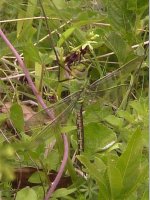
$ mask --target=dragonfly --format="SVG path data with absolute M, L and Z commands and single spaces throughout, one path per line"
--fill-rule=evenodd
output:
M 58 127 L 58 123 L 62 128 L 66 124 L 69 116 L 72 110 L 75 109 L 76 111 L 76 116 L 77 138 L 77 155 L 80 155 L 84 150 L 84 131 L 83 114 L 83 110 L 85 110 L 86 106 L 93 103 L 97 101 L 108 102 L 115 98 L 118 99 L 120 95 L 116 96 L 114 95 L 119 88 L 119 94 L 123 87 L 124 88 L 123 92 L 127 90 L 129 86 L 129 81 L 127 81 L 131 74 L 132 73 L 136 73 L 137 69 L 138 71 L 143 61 L 143 57 L 137 57 L 132 60 L 119 68 L 90 84 L 86 83 L 82 85 L 79 90 L 71 94 L 47 108 L 51 112 L 55 112 L 55 118 L 51 120 L 44 118 L 42 121 L 42 117 L 38 122 L 38 116 L 44 113 L 46 114 L 45 110 L 43 110 L 31 117 L 28 122 L 29 130 L 35 131 L 33 138 L 33 140 L 50 137 L 50 134 L 55 134 L 50 131 L 53 127 Z M 36 125 L 31 124 L 34 122 Z M 123 93 L 123 97 L 124 95 L 126 93 Z M 43 126 L 44 122 L 46 124 Z M 40 127 L 40 130 L 37 128 Z

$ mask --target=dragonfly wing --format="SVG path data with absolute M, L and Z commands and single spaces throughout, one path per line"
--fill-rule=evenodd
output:
M 88 89 L 88 94 L 89 92 L 92 99 L 93 99 L 99 96 L 105 100 L 108 99 L 110 102 L 116 99 L 124 94 L 128 87 L 130 82 L 129 79 L 131 73 L 136 71 L 139 67 L 141 65 L 143 58 L 141 57 L 139 57 L 132 60 L 126 64 L 114 71 L 101 78 L 90 85 Z
M 52 132 L 52 129 L 57 126 L 58 127 L 60 126 L 58 125 L 64 124 L 66 123 L 69 116 L 80 95 L 81 91 L 79 91 L 70 95 L 56 103 L 49 107 L 47 109 L 49 109 L 49 111 L 53 111 L 55 114 L 55 118 L 51 120 L 50 121 L 49 117 L 46 112 L 46 109 L 44 110 L 41 111 L 32 116 L 25 124 L 26 128 L 26 133 L 29 134 L 33 134 L 37 137 L 41 136 L 46 135 L 48 131 Z

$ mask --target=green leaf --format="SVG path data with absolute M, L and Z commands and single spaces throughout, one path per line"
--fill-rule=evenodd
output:
M 43 67 L 45 66 L 43 66 L 37 62 L 35 62 L 35 85 L 39 92 L 40 91 L 41 91 L 42 84 L 42 80 L 41 80 L 43 76 Z
M 63 126 L 61 130 L 62 130 L 62 132 L 68 133 L 77 129 L 77 127 L 73 125 L 66 125 L 68 126 Z
M 49 153 L 47 157 L 44 161 L 44 162 L 46 165 L 48 169 L 58 170 L 57 169 L 58 165 L 59 167 L 60 155 L 59 156 L 58 151 L 54 150 L 56 151 L 51 151 L 53 152 Z
M 0 125 L 4 122 L 5 122 L 8 117 L 7 114 L 1 113 L 0 116 Z
M 116 141 L 116 135 L 112 130 L 105 126 L 101 124 L 95 123 L 88 123 L 90 124 L 86 125 L 84 130 L 85 134 L 85 152 L 92 154 L 104 148 L 109 144 Z
M 139 45 L 135 51 L 136 55 L 140 56 L 144 56 L 145 52 L 145 50 L 143 46 L 141 45 Z
M 16 199 L 17 200 L 37 200 L 37 195 L 33 189 L 28 187 L 27 187 L 25 188 L 24 188 L 17 192 Z
M 122 64 L 124 64 L 127 60 L 128 56 L 131 56 L 132 54 L 132 50 L 128 45 L 123 39 L 121 36 L 114 32 L 109 33 L 111 34 L 105 35 L 105 43 L 108 47 L 109 48 L 115 53 L 117 57 L 119 62 Z
M 145 162 L 140 165 L 142 166 L 139 166 L 139 172 L 135 181 L 135 182 L 128 191 L 126 195 L 130 196 L 132 193 L 136 191 L 136 190 L 143 181 L 147 182 L 146 181 L 146 179 L 148 179 L 149 174 L 148 163 Z M 148 183 L 146 186 L 148 187 Z
M 66 7 L 67 6 L 65 1 L 63 0 L 53 0 L 55 1 L 51 1 L 53 2 L 52 5 L 54 4 L 57 9 L 62 9 Z
M 10 111 L 10 118 L 14 126 L 19 132 L 23 132 L 24 130 L 24 118 L 22 108 L 18 103 L 15 103 L 11 106 Z
M 36 191 L 37 196 L 37 200 L 40 200 L 44 198 L 44 193 L 43 186 L 35 186 L 33 187 L 34 191 Z
M 42 183 L 40 182 L 46 180 L 44 172 L 38 171 L 40 172 L 36 172 L 32 174 L 28 180 L 30 183 Z
M 116 33 L 121 33 L 122 35 L 126 37 L 127 35 L 127 37 L 130 42 L 135 36 L 133 32 L 135 26 L 136 20 L 136 16 L 134 12 L 127 9 L 127 3 L 126 1 L 114 0 L 108 0 L 108 15 L 109 21 L 112 26 L 112 28 L 116 30 L 118 32 Z
M 113 199 L 117 199 L 119 196 L 122 190 L 123 186 L 123 182 L 121 174 L 118 168 L 113 164 L 111 160 L 113 159 L 110 155 L 108 158 L 108 174 L 109 180 L 111 191 L 111 198 Z
M 75 30 L 75 27 L 70 27 L 72 28 L 67 29 L 61 36 L 57 44 L 58 47 L 61 47 L 66 40 L 68 39 Z
M 74 193 L 77 189 L 76 188 L 70 189 L 62 188 L 57 190 L 53 193 L 52 198 L 59 198 L 67 196 L 72 193 Z
M 139 174 L 141 157 L 142 147 L 142 138 L 141 131 L 139 130 L 137 130 L 133 135 L 127 146 L 126 150 L 125 151 L 119 158 L 118 162 L 116 166 L 120 171 L 122 177 L 124 188 L 124 194 L 132 188 L 130 187 L 133 187 L 137 180 Z
M 118 116 L 125 119 L 126 120 L 131 123 L 133 123 L 134 119 L 134 116 L 133 115 L 128 112 L 130 111 L 122 110 L 118 110 L 117 113 Z
M 87 156 L 81 155 L 76 157 L 80 160 L 80 161 L 87 169 L 87 170 L 92 178 L 94 178 L 97 182 L 100 188 L 101 198 L 104 199 L 109 199 L 109 194 L 110 194 L 108 185 L 105 179 L 104 178 L 102 173 L 101 173 L 104 168 L 104 167 L 101 168 L 96 166 L 94 162 L 92 164 L 89 159 L 90 158 L 85 157 Z
M 19 43 L 23 44 L 22 43 L 26 46 L 26 43 L 32 43 L 33 36 L 36 32 L 37 31 L 34 27 L 27 23 L 26 26 L 25 25 L 23 29 L 20 33 L 20 34 L 18 38 L 17 44 Z
M 34 46 L 32 42 L 27 42 L 25 47 L 23 49 L 26 63 L 31 63 L 29 62 L 35 63 L 36 62 L 41 63 L 41 60 L 38 49 L 36 49 L 38 48 Z M 28 67 L 28 64 L 27 65 Z
M 24 20 L 21 20 L 17 22 L 17 36 L 18 38 L 22 30 L 24 24 Z M 26 14 L 24 10 L 19 10 L 18 16 L 18 20 L 20 18 L 25 18 L 26 16 Z
M 137 8 L 137 0 L 128 0 L 127 3 L 127 8 L 130 10 L 136 10 Z
M 123 125 L 123 119 L 120 118 L 113 115 L 109 115 L 103 119 L 108 122 L 110 124 L 116 127 L 122 127 Z

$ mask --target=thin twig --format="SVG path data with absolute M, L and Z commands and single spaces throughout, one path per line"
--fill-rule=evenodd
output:
M 111 55 L 114 55 L 115 53 L 116 52 L 112 52 L 99 56 L 98 57 L 98 58 L 102 58 L 107 57 Z M 138 47 L 142 44 L 145 45 L 149 44 L 149 40 L 142 43 L 138 44 L 132 46 L 133 49 Z
M 36 17 L 32 17 L 24 18 L 14 19 L 4 20 L 0 20 L 0 23 L 7 23 L 12 22 L 23 21 L 30 20 L 39 19 L 43 19 L 46 17 L 40 16 Z M 47 19 L 56 20 L 61 20 L 58 18 L 53 18 L 47 17 Z
M 26 76 L 24 75 L 26 74 L 16 74 L 18 75 L 14 75 L 6 77 L 0 78 L 0 80 L 1 80 L 15 79 L 16 78 Z M 101 58 L 109 56 L 114 54 L 114 52 L 110 52 L 110 53 L 99 56 L 96 58 Z M 45 69 L 50 70 L 56 69 L 59 67 L 57 66 L 53 66 L 55 67 L 49 67 Z M 133 45 L 132 47 L 133 49 L 138 47 L 142 44 L 135 44 L 137 45 Z M 143 44 L 145 45 L 149 44 L 149 39 L 147 42 L 146 40 Z M 109 62 L 107 63 L 118 64 L 117 62 L 116 62 Z M 33 74 L 36 73 L 34 72 L 36 71 L 33 71 L 29 73 Z M 5 62 L 4 56 L 3 58 L 0 58 Z M 105 64 L 106 61 L 99 61 L 103 63 L 104 62 Z M 10 58 L 15 58 L 13 57 L 12 57 Z M 86 59 L 85 60 L 86 62 Z

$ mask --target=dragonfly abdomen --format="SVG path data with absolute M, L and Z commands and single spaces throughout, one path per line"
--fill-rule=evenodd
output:
M 83 110 L 83 106 L 81 102 L 80 105 L 81 103 L 79 111 L 77 113 L 77 118 L 76 122 L 77 126 L 77 137 L 78 149 L 77 154 L 80 155 L 82 151 L 83 153 L 84 149 L 84 133 L 83 118 L 82 112 Z

